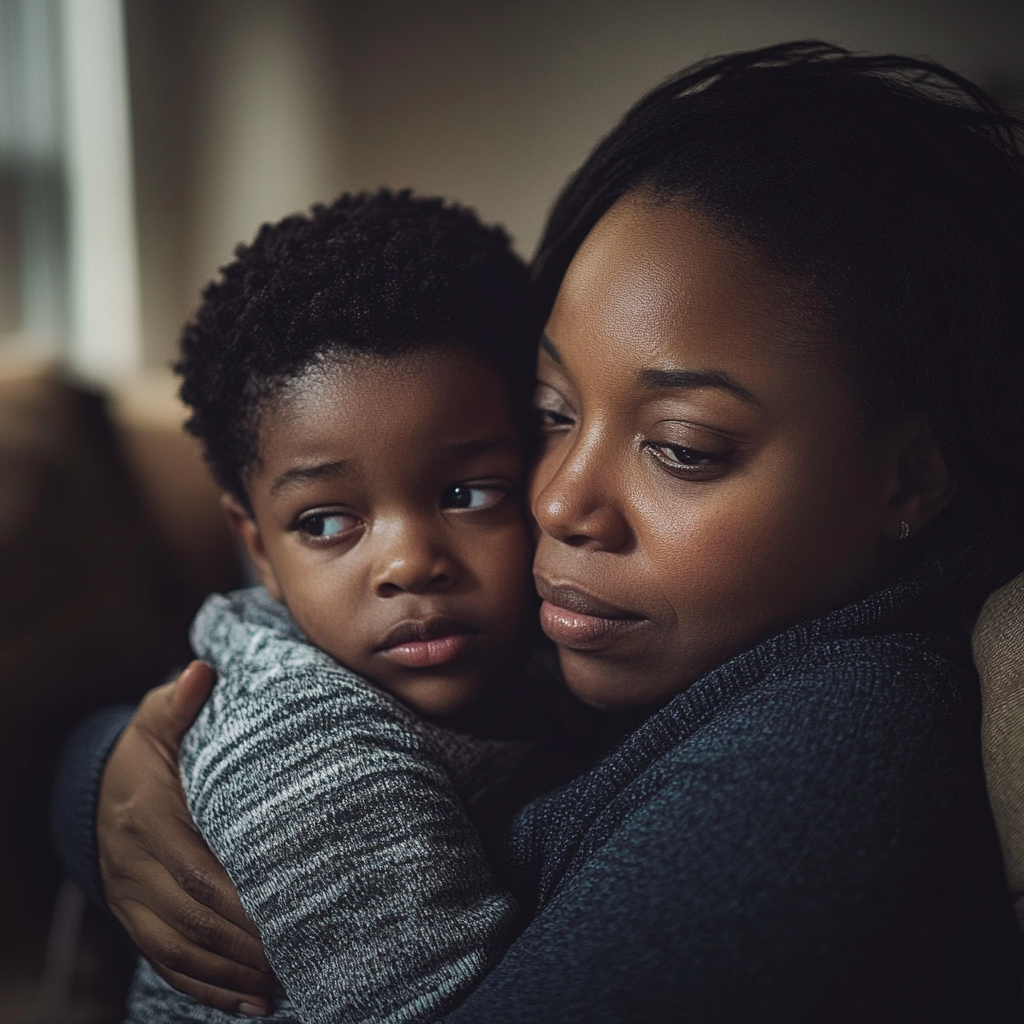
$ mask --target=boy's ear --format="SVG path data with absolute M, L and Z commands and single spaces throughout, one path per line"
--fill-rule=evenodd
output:
M 283 600 L 281 589 L 266 554 L 265 547 L 258 527 L 251 515 L 232 495 L 225 493 L 221 497 L 221 506 L 230 528 L 241 540 L 255 569 L 260 582 L 272 597 L 279 601 Z
M 888 539 L 903 540 L 917 535 L 942 512 L 954 495 L 955 485 L 940 451 L 926 423 L 919 418 L 899 425 L 894 436 L 894 489 L 883 518 L 883 532 Z

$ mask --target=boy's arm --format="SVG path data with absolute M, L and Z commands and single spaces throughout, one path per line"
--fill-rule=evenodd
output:
M 515 907 L 510 896 L 494 882 L 475 833 L 432 747 L 391 701 L 354 680 L 331 693 L 314 677 L 277 679 L 278 700 L 234 699 L 204 711 L 182 750 L 182 767 L 193 815 L 209 844 L 230 874 L 249 914 L 257 924 L 273 967 L 304 1021 L 393 1023 L 438 1020 L 474 987 L 510 941 Z

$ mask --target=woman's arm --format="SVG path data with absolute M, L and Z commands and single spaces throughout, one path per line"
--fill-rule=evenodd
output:
M 91 898 L 100 905 L 105 903 L 98 863 L 96 828 L 98 797 L 102 775 L 113 748 L 129 723 L 135 710 L 131 705 L 116 705 L 92 715 L 79 725 L 66 744 L 57 767 L 50 807 L 51 833 L 56 851 L 67 875 Z
M 106 901 L 131 938 L 165 979 L 196 999 L 232 1013 L 243 1003 L 265 1011 L 277 985 L 261 946 L 225 872 L 196 833 L 187 810 L 177 770 L 179 741 L 209 694 L 214 675 L 206 666 L 194 661 L 175 683 L 151 690 L 132 717 L 128 709 L 113 709 L 84 723 L 70 744 L 61 765 L 54 796 L 54 830 L 59 852 L 69 873 L 84 887 Z

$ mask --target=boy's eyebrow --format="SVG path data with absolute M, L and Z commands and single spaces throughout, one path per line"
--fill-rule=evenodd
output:
M 557 348 L 554 343 L 546 333 L 542 333 L 539 340 L 539 347 L 551 357 L 558 364 L 562 365 L 562 358 Z
M 277 495 L 280 491 L 297 484 L 317 480 L 334 478 L 351 474 L 356 470 L 355 463 L 348 459 L 306 467 L 297 467 L 289 470 L 279 475 L 272 485 L 270 491 L 271 495 Z
M 515 450 L 520 446 L 513 436 L 501 435 L 445 445 L 441 447 L 440 452 L 443 457 L 451 459 L 468 459 L 483 454 L 503 450 Z
M 645 369 L 638 371 L 636 378 L 641 387 L 651 390 L 693 390 L 705 388 L 715 388 L 728 391 L 747 403 L 758 407 L 762 404 L 750 391 L 741 385 L 729 374 L 721 371 L 694 371 L 678 369 Z

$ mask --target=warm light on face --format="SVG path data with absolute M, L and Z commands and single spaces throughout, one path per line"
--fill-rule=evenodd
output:
M 532 509 L 541 530 L 535 565 L 545 631 L 557 644 L 568 684 L 586 702 L 608 708 L 658 704 L 727 659 L 797 621 L 844 603 L 868 586 L 879 570 L 880 523 L 894 486 L 882 439 L 867 436 L 838 349 L 824 333 L 811 337 L 799 305 L 802 285 L 773 274 L 753 252 L 683 206 L 626 198 L 599 222 L 573 260 L 548 323 L 539 357 L 537 399 L 546 437 L 532 483 Z
M 286 604 L 307 638 L 342 663 L 380 685 L 423 714 L 444 717 L 468 706 L 487 682 L 508 669 L 531 597 L 528 572 L 530 549 L 522 501 L 523 455 L 500 377 L 467 352 L 438 348 L 387 360 L 372 357 L 346 359 L 299 382 L 261 423 L 260 462 L 248 485 L 255 518 L 241 525 L 266 587 Z

